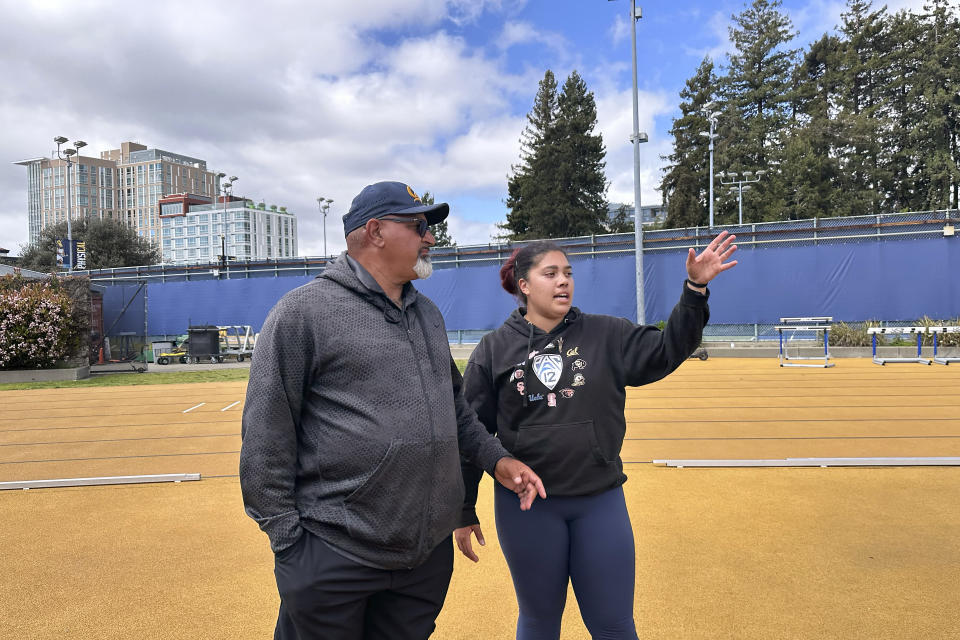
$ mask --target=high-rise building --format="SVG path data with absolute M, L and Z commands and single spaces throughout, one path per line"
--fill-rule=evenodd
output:
M 168 196 L 161 200 L 162 258 L 164 263 L 181 264 L 218 262 L 229 260 L 249 261 L 291 257 L 297 256 L 297 219 L 288 209 L 233 196 L 221 196 L 215 199 L 194 194 L 185 193 Z
M 123 142 L 119 149 L 101 152 L 100 158 L 75 155 L 70 164 L 70 180 L 71 214 L 73 219 L 99 219 L 108 218 L 121 221 L 132 227 L 142 236 L 159 245 L 161 241 L 161 229 L 159 217 L 159 200 L 168 194 L 189 192 L 212 199 L 219 191 L 218 173 L 207 170 L 206 161 L 158 149 L 151 149 L 135 142 Z M 28 210 L 29 242 L 34 242 L 44 227 L 67 219 L 67 163 L 57 157 L 25 160 L 15 163 L 28 168 Z

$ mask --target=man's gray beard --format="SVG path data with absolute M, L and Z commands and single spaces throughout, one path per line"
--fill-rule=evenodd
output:
M 433 272 L 433 268 L 429 256 L 420 256 L 418 259 L 413 268 L 418 278 L 423 279 L 429 278 Z

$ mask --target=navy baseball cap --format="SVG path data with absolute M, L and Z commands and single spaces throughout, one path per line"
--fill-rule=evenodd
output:
M 385 181 L 366 186 L 353 200 L 349 211 L 342 216 L 345 236 L 354 230 L 365 225 L 368 220 L 391 215 L 408 215 L 425 214 L 429 226 L 445 220 L 449 213 L 449 205 L 445 203 L 425 205 L 411 187 L 402 182 Z

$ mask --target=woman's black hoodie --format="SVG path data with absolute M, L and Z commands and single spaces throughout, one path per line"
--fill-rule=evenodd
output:
M 582 313 L 574 307 L 549 334 L 526 321 L 524 307 L 515 310 L 500 328 L 484 336 L 471 356 L 464 377 L 464 395 L 488 430 L 498 436 L 507 451 L 531 467 L 542 479 L 549 496 L 590 496 L 624 484 L 626 479 L 620 454 L 625 433 L 625 387 L 642 385 L 659 380 L 675 370 L 699 346 L 709 315 L 707 296 L 691 291 L 684 283 L 683 292 L 662 332 L 653 326 L 638 326 L 623 318 Z M 477 489 L 482 472 L 472 465 L 463 464 L 466 496 L 460 527 L 478 523 L 475 508 Z

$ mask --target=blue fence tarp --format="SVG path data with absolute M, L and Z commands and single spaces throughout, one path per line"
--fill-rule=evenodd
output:
M 711 324 L 765 324 L 786 316 L 832 316 L 837 321 L 888 320 L 915 320 L 925 315 L 939 320 L 960 317 L 960 243 L 954 238 L 938 238 L 742 249 L 735 254 L 740 264 L 711 283 Z M 185 333 L 190 324 L 249 324 L 258 332 L 269 310 L 287 292 L 311 280 L 313 276 L 163 282 L 152 280 L 148 286 L 150 335 Z M 483 330 L 497 328 L 515 307 L 513 299 L 501 289 L 497 264 L 483 264 L 436 270 L 431 278 L 414 284 L 439 306 L 449 330 Z M 572 258 L 576 286 L 574 304 L 586 312 L 608 314 L 636 319 L 635 265 L 632 253 L 623 255 Z M 666 319 L 679 297 L 685 272 L 686 251 L 661 251 L 644 254 L 646 321 L 652 323 Z M 115 317 L 135 289 L 135 285 L 108 286 L 104 301 L 105 319 Z M 143 317 L 132 304 L 121 324 L 126 331 L 142 331 Z

